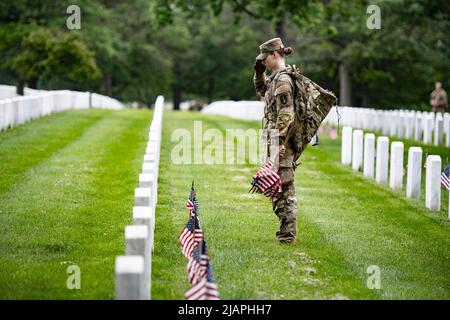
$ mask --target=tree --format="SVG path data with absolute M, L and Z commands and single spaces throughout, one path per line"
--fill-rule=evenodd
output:
M 23 39 L 20 53 L 12 60 L 11 68 L 17 74 L 18 78 L 28 83 L 29 88 L 36 88 L 39 78 L 46 78 L 51 80 L 60 78 L 64 79 L 75 80 L 92 78 L 98 76 L 98 70 L 93 58 L 93 54 L 77 36 L 71 34 L 55 35 L 49 29 L 41 28 L 33 32 Z
M 171 24 L 157 25 L 161 40 L 162 47 L 166 55 L 172 58 L 172 83 L 174 107 L 176 110 L 183 97 L 196 98 L 210 102 L 216 99 L 233 99 L 254 98 L 255 94 L 251 79 L 253 72 L 252 66 L 254 58 L 257 54 L 257 45 L 262 35 L 261 30 L 267 31 L 267 23 L 243 21 L 234 23 L 234 16 L 229 8 L 225 9 L 220 16 L 216 16 L 212 11 L 204 11 L 202 15 L 191 18 L 191 12 L 174 7 Z

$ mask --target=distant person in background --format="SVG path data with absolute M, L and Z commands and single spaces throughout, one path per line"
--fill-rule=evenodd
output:
M 447 112 L 448 106 L 448 100 L 446 91 L 442 88 L 442 84 L 440 82 L 436 82 L 435 85 L 435 89 L 431 94 L 431 98 L 430 103 L 432 107 L 432 111 L 436 113 L 439 112 L 443 113 Z

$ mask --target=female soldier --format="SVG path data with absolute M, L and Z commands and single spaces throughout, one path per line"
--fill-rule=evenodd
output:
M 269 141 L 274 138 L 271 134 L 268 138 L 268 155 L 271 159 L 278 154 L 279 172 L 283 189 L 283 192 L 278 193 L 272 200 L 273 210 L 278 217 L 280 222 L 280 229 L 276 234 L 277 239 L 281 242 L 286 243 L 290 243 L 294 241 L 296 235 L 297 213 L 297 207 L 295 190 L 294 185 L 294 170 L 293 166 L 294 150 L 289 133 L 294 121 L 295 114 L 294 105 L 294 89 L 291 77 L 284 71 L 291 67 L 285 64 L 285 55 L 289 55 L 293 51 L 291 47 L 285 48 L 280 38 L 274 38 L 260 45 L 260 54 L 256 57 L 256 61 L 254 65 L 254 83 L 256 91 L 260 96 L 264 97 L 265 103 L 264 128 L 269 132 L 275 129 L 278 134 L 275 139 L 279 141 Z M 269 78 L 265 74 L 266 67 L 273 71 Z M 278 145 L 277 150 L 271 150 L 270 145 Z

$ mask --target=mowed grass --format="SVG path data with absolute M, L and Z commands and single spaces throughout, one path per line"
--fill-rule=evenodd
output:
M 443 192 L 441 212 L 431 212 L 424 207 L 424 192 L 420 200 L 405 199 L 403 191 L 392 191 L 385 185 L 380 185 L 340 164 L 340 140 L 333 141 L 322 134 L 320 147 L 309 147 L 301 159 L 302 164 L 296 171 L 296 185 L 299 210 L 298 241 L 292 245 L 281 245 L 275 239 L 278 222 L 266 197 L 248 194 L 249 183 L 258 166 L 253 164 L 213 165 L 200 164 L 178 165 L 173 163 L 171 155 L 179 141 L 170 141 L 175 129 L 186 129 L 192 132 L 194 120 L 202 120 L 203 129 L 258 129 L 260 124 L 195 113 L 165 112 L 161 154 L 152 284 L 153 299 L 182 299 L 189 286 L 186 276 L 186 262 L 178 243 L 178 236 L 187 220 L 186 201 L 192 180 L 195 181 L 201 208 L 201 220 L 207 241 L 210 255 L 222 298 L 229 299 L 450 299 L 450 228 L 447 216 L 448 194 Z M 118 111 L 100 110 L 84 110 L 55 114 L 0 133 L 0 299 L 112 299 L 114 295 L 114 259 L 124 251 L 124 226 L 131 223 L 133 196 L 147 140 L 151 112 L 131 110 Z M 81 270 L 81 290 L 67 290 L 67 266 L 77 264 Z M 381 271 L 381 290 L 370 290 L 367 286 L 367 267 L 377 265 Z M 447 158 L 448 148 L 422 147 L 432 153 Z M 408 146 L 420 144 L 404 140 L 406 154 Z
M 150 111 L 125 110 L 117 111 L 92 109 L 80 111 L 69 111 L 48 116 L 0 133 L 0 299 L 112 299 L 114 295 L 114 259 L 124 252 L 124 226 L 131 223 L 134 193 L 148 137 L 148 132 L 152 116 Z M 67 267 L 74 264 L 81 268 L 81 290 L 67 290 L 66 283 L 68 278 Z
M 447 217 L 448 195 L 443 195 L 443 205 L 440 212 L 431 212 L 425 208 L 424 199 L 416 200 L 404 198 L 404 191 L 391 191 L 387 185 L 381 185 L 340 164 L 340 140 L 333 140 L 322 134 L 319 147 L 308 147 L 301 159 L 302 164 L 296 169 L 296 184 L 298 203 L 298 240 L 292 245 L 279 244 L 274 237 L 278 227 L 278 221 L 268 200 L 262 196 L 248 193 L 251 177 L 260 167 L 251 164 L 217 165 L 197 164 L 181 165 L 173 164 L 171 155 L 179 140 L 171 141 L 173 131 L 182 128 L 190 131 L 194 143 L 193 127 L 196 120 L 202 121 L 203 129 L 213 128 L 225 133 L 225 129 L 259 129 L 259 122 L 246 122 L 218 116 L 205 116 L 198 113 L 166 112 L 164 116 L 163 138 L 160 164 L 158 208 L 156 214 L 155 249 L 153 260 L 152 295 L 153 299 L 182 299 L 189 286 L 186 276 L 186 259 L 181 252 L 177 238 L 188 218 L 185 202 L 194 179 L 200 204 L 200 217 L 216 279 L 223 299 L 450 299 L 450 224 Z M 369 276 L 367 269 L 371 266 L 378 266 L 381 273 L 381 290 L 369 289 L 367 283 Z M 444 148 L 428 148 L 444 157 L 448 150 Z M 416 143 L 405 141 L 407 147 Z M 191 148 L 190 141 L 184 141 Z M 206 148 L 209 142 L 203 142 Z

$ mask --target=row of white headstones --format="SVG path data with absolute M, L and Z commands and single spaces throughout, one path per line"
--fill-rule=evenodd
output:
M 119 300 L 147 300 L 151 299 L 151 275 L 152 257 L 154 246 L 155 212 L 157 204 L 158 173 L 160 153 L 164 97 L 158 96 L 155 103 L 155 108 L 152 122 L 150 128 L 148 142 L 143 160 L 142 168 L 142 172 L 139 176 L 139 187 L 135 189 L 133 213 L 133 225 L 125 226 L 125 255 L 116 257 L 115 266 L 115 279 L 116 283 L 115 294 L 115 298 Z
M 57 112 L 73 109 L 86 109 L 91 107 L 113 109 L 120 109 L 124 107 L 122 103 L 115 99 L 110 97 L 88 92 L 81 92 L 66 90 L 53 91 L 37 90 L 28 90 L 29 95 L 13 97 L 0 100 L 0 131 L 10 127 L 14 127 L 35 119 Z
M 386 136 L 409 139 L 416 141 L 420 141 L 426 144 L 433 144 L 436 146 L 444 144 L 444 133 L 445 135 L 445 146 L 450 147 L 450 117 L 449 113 L 438 113 L 409 110 L 379 110 L 366 108 L 344 107 L 334 107 L 324 120 L 324 123 L 337 126 L 339 117 L 339 125 L 360 129 L 379 132 Z
M 389 151 L 389 138 L 385 136 L 378 136 L 375 147 L 375 135 L 371 133 L 364 134 L 362 130 L 353 130 L 351 127 L 347 126 L 342 129 L 341 162 L 345 165 L 351 165 L 354 171 L 363 171 L 364 176 L 375 179 L 378 183 L 389 183 L 390 188 L 396 190 L 402 190 L 403 186 L 404 166 L 404 146 L 403 142 L 396 141 L 391 143 Z M 439 155 L 429 155 L 426 160 L 425 202 L 426 208 L 435 211 L 439 211 L 441 204 L 441 159 Z M 408 150 L 406 196 L 410 198 L 415 198 L 420 199 L 421 193 L 422 165 L 422 149 L 419 147 L 410 147 Z M 450 204 L 449 206 L 449 220 L 450 218 Z

